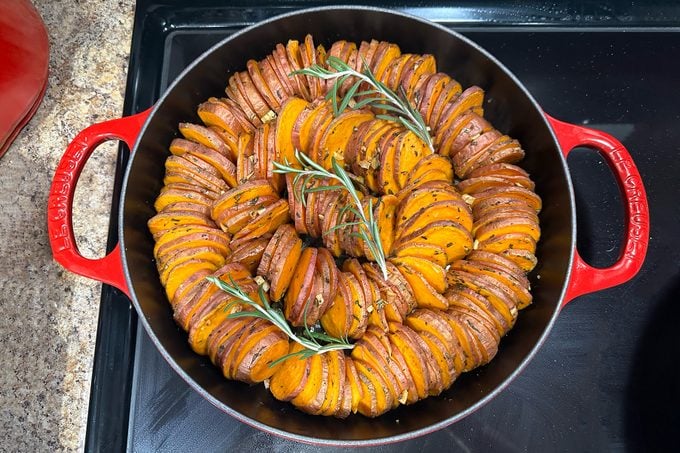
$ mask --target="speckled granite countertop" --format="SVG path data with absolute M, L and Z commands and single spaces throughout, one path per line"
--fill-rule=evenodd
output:
M 80 130 L 93 123 L 121 116 L 134 11 L 134 0 L 73 1 L 69 0 L 33 0 L 47 26 L 50 42 L 49 83 L 45 97 L 34 117 L 0 161 L 0 229 L 2 236 L 0 248 L 0 338 L 2 367 L 0 373 L 0 451 L 83 451 L 97 321 L 100 284 L 65 271 L 52 260 L 46 229 L 46 207 L 50 181 L 67 143 Z M 103 255 L 108 224 L 116 143 L 100 146 L 88 164 L 78 186 L 75 203 L 75 231 L 83 255 L 94 257 Z

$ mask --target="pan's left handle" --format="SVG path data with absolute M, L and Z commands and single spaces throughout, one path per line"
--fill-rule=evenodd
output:
M 150 112 L 150 109 L 135 115 L 103 122 L 90 126 L 79 133 L 68 146 L 58 165 L 52 182 L 48 199 L 47 220 L 48 234 L 54 259 L 69 271 L 109 284 L 119 289 L 129 296 L 130 292 L 126 283 L 118 243 L 108 255 L 99 259 L 89 259 L 82 256 L 76 244 L 73 228 L 73 200 L 77 182 L 86 162 L 98 145 L 109 140 L 122 140 L 132 150 L 143 125 Z
M 546 115 L 557 137 L 565 158 L 575 148 L 581 146 L 592 148 L 600 152 L 612 169 L 624 199 L 626 228 L 623 251 L 616 263 L 606 268 L 596 268 L 589 266 L 581 257 L 575 250 L 571 272 L 571 276 L 564 299 L 563 305 L 581 295 L 612 287 L 623 283 L 633 278 L 640 270 L 644 262 L 648 246 L 650 231 L 649 207 L 643 183 L 639 172 L 628 151 L 616 138 L 604 132 L 560 121 Z

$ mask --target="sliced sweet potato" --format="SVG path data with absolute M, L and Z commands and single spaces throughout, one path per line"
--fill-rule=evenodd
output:
M 484 314 L 494 325 L 496 330 L 501 336 L 508 332 L 512 326 L 502 314 L 488 299 L 467 287 L 462 285 L 458 285 L 449 289 L 445 295 L 449 302 L 449 307 L 460 306 L 466 306 L 476 311 Z
M 338 288 L 336 296 L 326 311 L 320 318 L 322 327 L 328 334 L 337 338 L 341 338 L 347 336 L 352 323 L 353 303 L 352 294 L 347 282 L 348 277 L 352 275 L 346 272 L 342 272 L 338 274 Z
M 444 248 L 434 244 L 423 242 L 412 241 L 407 244 L 404 244 L 399 247 L 394 249 L 392 255 L 396 257 L 417 257 L 426 259 L 442 267 L 445 267 L 447 263 L 447 256 Z
M 226 191 L 214 204 L 211 217 L 215 219 L 219 217 L 221 212 L 238 205 L 245 205 L 255 198 L 267 196 L 274 196 L 278 197 L 276 193 L 267 180 L 252 180 Z
M 380 194 L 396 194 L 400 188 L 398 182 L 395 178 L 395 174 L 397 147 L 399 143 L 399 136 L 402 131 L 396 128 L 394 131 L 386 134 L 379 140 L 378 145 L 380 160 L 380 166 L 377 170 L 377 181 L 372 182 L 373 178 L 367 177 L 368 186 Z
M 269 275 L 270 265 L 273 259 L 275 250 L 278 246 L 280 241 L 285 234 L 288 228 L 292 228 L 289 225 L 285 224 L 278 227 L 270 239 L 263 253 L 261 261 L 258 265 L 256 273 L 261 276 L 265 276 L 270 279 Z
M 505 320 L 505 324 L 511 328 L 515 323 L 518 313 L 516 305 L 512 300 L 512 296 L 508 294 L 491 279 L 486 277 L 472 274 L 460 270 L 450 269 L 448 273 L 449 285 L 454 286 L 459 285 L 468 288 L 486 298 L 503 317 Z
M 438 130 L 438 126 L 442 119 L 442 114 L 445 108 L 462 93 L 462 87 L 456 80 L 451 78 L 447 83 L 438 99 L 433 107 L 429 122 L 427 123 L 434 132 L 435 134 Z
M 275 138 L 275 148 L 277 151 L 276 161 L 282 164 L 286 162 L 297 168 L 299 165 L 294 153 L 295 149 L 292 138 L 292 134 L 293 126 L 303 110 L 309 107 L 309 103 L 303 99 L 296 97 L 291 97 L 283 103 L 279 114 L 277 118 Z
M 394 403 L 391 395 L 387 388 L 387 384 L 379 373 L 371 367 L 359 361 L 354 361 L 355 365 L 360 382 L 362 386 L 362 397 L 359 402 L 358 407 L 358 412 L 367 417 L 376 417 L 386 412 L 393 407 Z
M 412 256 L 407 256 L 403 257 L 395 257 L 388 259 L 398 267 L 400 266 L 405 266 L 411 270 L 417 272 L 433 289 L 439 293 L 443 293 L 446 289 L 448 285 L 446 279 L 446 271 L 444 267 L 425 258 Z
M 303 358 L 298 355 L 287 359 L 276 369 L 269 382 L 269 390 L 276 399 L 283 401 L 289 401 L 299 395 L 305 387 L 310 377 L 311 358 Z M 289 342 L 288 354 L 294 354 L 300 352 L 305 347 L 295 342 Z
M 287 320 L 294 325 L 303 325 L 304 321 L 302 317 L 304 313 L 304 306 L 309 292 L 312 286 L 317 254 L 317 249 L 313 247 L 309 247 L 302 250 L 301 254 L 294 271 L 284 299 L 284 314 Z
M 242 310 L 241 306 L 237 300 L 223 292 L 219 292 L 214 294 L 208 302 L 195 313 L 191 320 L 189 330 L 189 344 L 196 353 L 203 355 L 207 354 L 208 350 L 208 340 L 210 335 L 230 314 Z
M 158 212 L 162 211 L 165 207 L 175 203 L 188 202 L 199 204 L 210 207 L 212 206 L 212 199 L 198 190 L 189 190 L 172 188 L 161 192 L 154 203 L 154 209 Z
M 415 296 L 417 306 L 421 308 L 430 308 L 444 310 L 448 307 L 448 302 L 428 281 L 420 272 L 409 265 L 410 264 L 400 263 L 396 263 L 396 266 L 410 285 L 412 291 Z
M 270 88 L 261 71 L 261 65 L 256 61 L 251 59 L 246 62 L 246 68 L 251 80 L 258 92 L 265 101 L 269 108 L 275 112 L 279 110 L 280 106 L 280 96 L 275 95 Z
M 477 227 L 475 233 L 475 237 L 480 243 L 488 239 L 510 233 L 522 233 L 530 235 L 537 242 L 540 237 L 540 228 L 535 220 L 525 216 L 516 215 L 511 217 L 506 217 L 493 221 L 481 226 Z
M 428 75 L 425 81 L 419 88 L 415 97 L 417 99 L 417 103 L 416 107 L 421 115 L 426 124 L 431 125 L 431 115 L 435 105 L 444 88 L 450 79 L 450 76 L 440 72 L 434 74 Z
M 287 289 L 293 277 L 293 272 L 302 253 L 302 242 L 294 230 L 284 236 L 275 251 L 272 260 L 272 266 L 268 274 L 270 277 L 270 295 L 273 300 L 280 300 Z M 289 230 L 293 229 L 289 226 L 281 226 Z
M 432 222 L 426 226 L 408 235 L 404 236 L 397 240 L 397 245 L 402 245 L 407 244 L 412 241 L 429 243 L 437 245 L 443 248 L 446 253 L 448 263 L 452 262 L 463 257 L 472 250 L 473 243 L 472 238 L 468 230 L 458 223 L 448 220 L 441 220 Z
M 154 239 L 158 238 L 166 232 L 177 227 L 186 226 L 194 226 L 192 225 L 207 227 L 213 229 L 217 228 L 215 223 L 206 215 L 193 211 L 164 211 L 157 214 L 147 221 L 147 225 Z
M 245 340 L 239 345 L 238 352 L 232 362 L 231 368 L 234 379 L 244 382 L 254 384 L 270 377 L 276 371 L 276 367 L 269 367 L 270 363 L 286 354 L 288 349 L 288 336 L 276 326 L 265 320 L 264 322 L 254 328 Z
M 319 410 L 320 414 L 328 416 L 337 414 L 339 410 L 345 395 L 346 379 L 345 356 L 344 352 L 336 350 L 324 353 L 329 366 L 328 377 L 328 386 L 324 400 Z
M 355 362 L 359 362 L 368 367 L 374 372 L 380 374 L 381 378 L 387 385 L 386 390 L 390 393 L 392 403 L 394 408 L 399 402 L 399 398 L 402 391 L 401 386 L 390 368 L 388 361 L 388 352 L 384 349 L 379 341 L 372 340 L 372 335 L 369 330 L 355 345 L 352 351 L 352 357 Z
M 495 279 L 497 283 L 507 288 L 514 296 L 514 300 L 519 310 L 531 304 L 532 298 L 531 294 L 525 286 L 508 272 L 488 266 L 483 263 L 475 261 L 460 260 L 452 264 L 452 268 L 462 270 L 474 274 L 483 274 Z
M 423 207 L 415 213 L 408 211 L 398 219 L 399 225 L 397 236 L 399 238 L 406 236 L 424 227 L 433 222 L 444 220 L 450 220 L 459 224 L 468 231 L 472 231 L 473 225 L 473 217 L 468 205 L 462 200 L 444 200 L 437 201 Z
M 319 317 L 323 315 L 335 297 L 337 292 L 339 271 L 331 254 L 327 249 L 323 248 L 317 249 L 316 265 L 315 273 L 319 275 L 321 279 L 321 284 L 322 294 L 319 309 Z
M 248 120 L 235 109 L 224 101 L 214 97 L 212 97 L 198 106 L 197 113 L 205 125 L 209 127 L 213 126 L 221 129 L 234 137 L 238 137 L 240 133 L 245 131 L 244 122 Z
M 351 392 L 351 412 L 356 413 L 358 409 L 359 403 L 363 396 L 363 388 L 360 382 L 358 374 L 353 359 L 349 355 L 345 360 L 346 380 Z
M 242 380 L 253 383 L 260 382 L 270 378 L 277 370 L 281 366 L 280 362 L 274 365 L 271 364 L 288 353 L 289 343 L 288 336 L 277 328 L 269 331 L 267 335 L 262 337 L 258 343 L 254 346 L 250 354 L 246 356 L 240 364 L 239 369 L 239 375 L 241 372 L 241 367 L 245 366 L 248 374 L 248 378 Z
M 225 258 L 220 249 L 209 246 L 197 246 L 199 247 L 181 248 L 173 251 L 163 256 L 161 260 L 157 261 L 157 265 L 159 272 L 161 283 L 165 284 L 168 276 L 172 269 L 186 261 L 191 260 L 195 260 L 208 261 L 213 263 L 217 266 L 221 266 L 224 262 Z
M 387 335 L 394 349 L 398 349 L 403 356 L 414 383 L 418 398 L 421 399 L 426 397 L 430 394 L 431 379 L 426 361 L 429 359 L 427 352 L 422 348 L 421 344 L 413 341 L 413 337 L 406 332 L 407 329 L 416 336 L 412 330 L 404 325 L 397 324 L 392 332 Z
M 232 150 L 224 140 L 214 131 L 206 127 L 189 123 L 180 123 L 179 126 L 180 133 L 187 139 L 201 144 L 218 152 L 228 158 L 233 159 L 235 157 Z
M 425 181 L 429 180 L 428 175 L 432 175 L 431 171 L 440 171 L 445 176 L 441 179 L 452 183 L 454 174 L 452 165 L 449 158 L 436 154 L 429 154 L 420 159 L 411 170 L 407 179 L 409 184 L 419 180 Z
M 344 165 L 344 154 L 353 132 L 360 125 L 373 119 L 374 114 L 366 110 L 347 110 L 332 120 L 321 139 L 319 145 L 319 158 L 318 163 L 327 169 L 332 169 L 332 159 L 335 159 L 340 165 Z
M 406 130 L 400 136 L 397 145 L 397 150 L 395 158 L 394 172 L 397 185 L 400 189 L 406 186 L 411 172 L 420 161 L 425 157 L 433 153 L 424 142 L 415 134 L 411 130 Z
M 279 200 L 277 196 L 265 195 L 267 196 L 255 197 L 245 202 L 220 211 L 218 215 L 214 220 L 224 231 L 229 233 L 234 234 L 240 231 L 253 221 L 255 217 L 261 215 L 264 210 Z
M 504 197 L 511 197 L 519 200 L 523 200 L 531 206 L 536 212 L 540 212 L 542 206 L 540 197 L 535 193 L 522 187 L 514 186 L 508 186 L 506 187 L 500 187 L 488 189 L 475 194 L 475 204 L 479 203 L 489 198 Z
M 234 234 L 232 238 L 232 242 L 239 242 L 248 241 L 274 232 L 281 225 L 289 221 L 288 201 L 281 199 L 268 206 L 260 213 L 247 225 L 241 230 Z
M 323 354 L 314 354 L 311 358 L 309 377 L 302 391 L 294 398 L 291 401 L 295 406 L 304 411 L 312 414 L 318 411 L 322 404 L 324 399 L 328 383 L 328 364 Z
M 242 264 L 245 267 L 252 273 L 254 273 L 258 266 L 265 249 L 269 241 L 269 237 L 262 237 L 243 242 L 240 244 L 234 244 L 234 248 L 231 255 L 227 259 L 228 262 L 234 262 Z
M 529 272 L 534 269 L 537 264 L 537 259 L 533 252 L 527 250 L 515 249 L 509 248 L 509 249 L 502 251 L 501 255 L 511 260 L 521 267 L 525 272 Z

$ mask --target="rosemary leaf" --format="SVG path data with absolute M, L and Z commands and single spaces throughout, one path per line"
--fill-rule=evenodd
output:
M 291 339 L 306 348 L 298 352 L 308 356 L 334 350 L 351 349 L 355 346 L 344 339 L 339 339 L 326 335 L 325 339 L 329 344 L 323 345 L 319 343 L 319 333 L 310 331 L 306 322 L 306 306 L 305 310 L 305 336 L 296 335 L 286 320 L 281 310 L 274 308 L 268 303 L 265 291 L 261 284 L 258 288 L 259 303 L 254 300 L 230 277 L 230 283 L 209 275 L 206 279 L 228 294 L 254 309 L 250 311 L 240 311 L 229 314 L 228 318 L 235 318 L 252 317 L 264 319 L 272 323 L 285 333 Z M 282 357 L 268 365 L 272 366 L 299 353 L 295 353 Z

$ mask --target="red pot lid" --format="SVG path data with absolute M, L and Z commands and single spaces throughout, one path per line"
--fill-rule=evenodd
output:
M 30 119 L 40 103 L 44 94 L 47 82 L 49 54 L 49 45 L 47 33 L 44 23 L 36 10 L 28 0 L 0 1 L 0 157 L 5 153 L 12 141 Z

